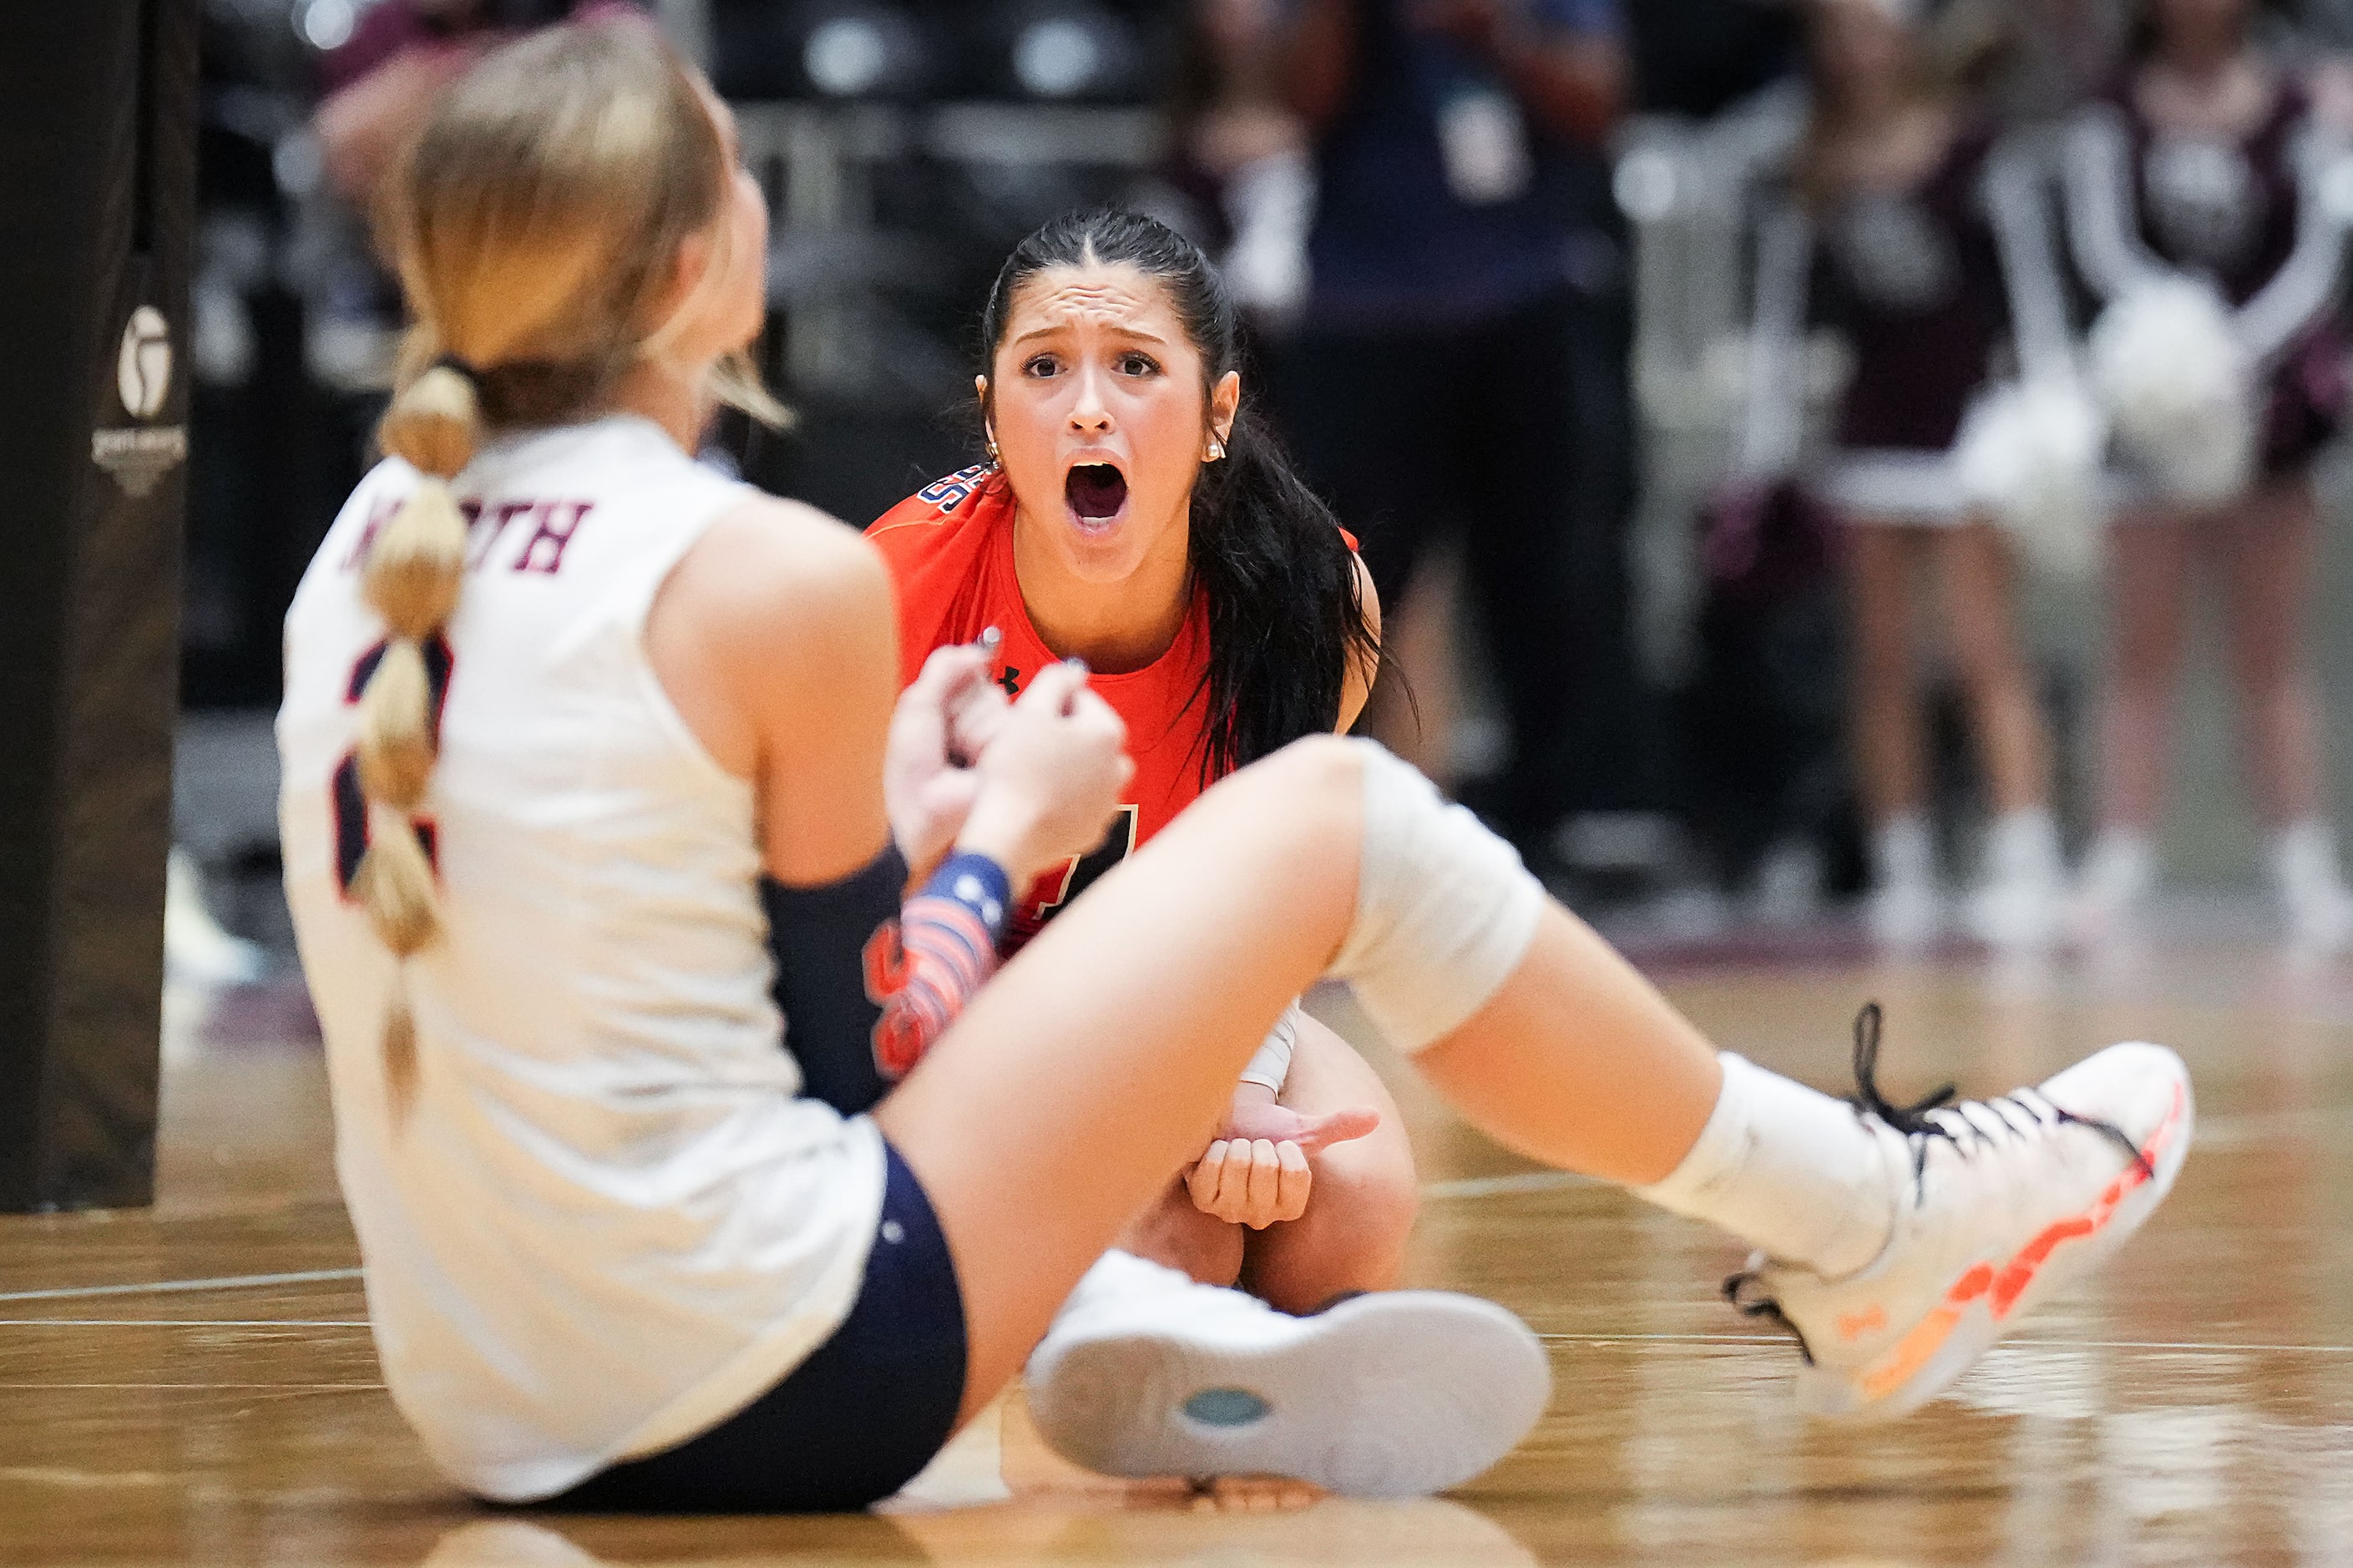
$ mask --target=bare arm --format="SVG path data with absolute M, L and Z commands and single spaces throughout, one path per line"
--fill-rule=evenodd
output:
M 334 93 L 320 105 L 314 120 L 329 179 L 339 195 L 364 209 L 371 206 L 395 156 L 421 126 L 439 92 L 473 63 L 473 51 L 459 47 L 416 47 L 406 49 L 373 71 Z
M 1316 132 L 1326 129 L 1339 115 L 1354 85 L 1357 46 L 1356 7 L 1360 0 L 1305 0 L 1277 44 L 1284 63 L 1281 77 L 1289 104 Z
M 2042 162 L 2025 146 L 2004 143 L 1988 159 L 1982 195 L 1996 241 L 2021 368 L 2029 380 L 2071 375 L 2074 356 L 2068 324 L 2064 283 L 2052 246 Z
M 2353 159 L 2340 135 L 2316 127 L 2298 141 L 2294 154 L 2298 183 L 2297 237 L 2290 256 L 2278 271 L 2237 313 L 2235 324 L 2241 342 L 2258 363 L 2273 359 L 2336 299 L 2343 258 L 2347 216 L 2338 191 L 2353 179 Z
M 2105 300 L 2113 300 L 2138 285 L 2164 275 L 2167 270 L 2142 245 L 2137 232 L 2128 142 L 2115 111 L 2097 107 L 2085 112 L 2067 132 L 2064 158 L 2064 190 L 2069 237 L 2075 261 L 2093 289 Z
M 1628 69 L 1622 45 L 1614 36 L 1568 31 L 1535 21 L 1515 0 L 1421 0 L 1411 15 L 1416 26 L 1450 37 L 1488 59 L 1536 121 L 1553 133 L 1589 146 L 1605 142 L 1625 107 Z
M 1778 474 L 1794 463 L 1802 434 L 1804 402 L 1802 347 L 1813 244 L 1810 222 L 1794 203 L 1784 200 L 1768 206 L 1759 224 L 1748 371 L 1747 401 L 1738 466 L 1745 477 Z
M 723 768 L 755 785 L 765 870 L 787 887 L 835 882 L 871 862 L 890 839 L 881 783 L 885 743 L 897 691 L 898 658 L 890 578 L 874 547 L 854 531 L 805 505 L 765 499 L 745 503 L 714 521 L 658 595 L 645 634 L 649 658 L 681 717 Z

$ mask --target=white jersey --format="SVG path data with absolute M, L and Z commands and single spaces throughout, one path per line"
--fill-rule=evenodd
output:
M 874 1126 L 803 1098 L 772 999 L 751 788 L 712 760 L 670 703 L 643 651 L 642 628 L 656 590 L 712 519 L 754 493 L 691 461 L 650 422 L 618 416 L 490 445 L 452 487 L 472 518 L 470 571 L 446 639 L 451 658 L 438 765 L 422 811 L 441 879 L 444 938 L 407 963 L 421 1078 L 405 1126 L 393 1130 L 381 1043 L 396 964 L 343 885 L 368 831 L 397 831 L 397 819 L 357 810 L 350 763 L 357 675 L 385 631 L 358 592 L 367 541 L 417 481 L 414 468 L 386 460 L 358 486 L 310 567 L 287 616 L 287 696 L 278 721 L 285 877 L 302 960 L 327 1046 L 341 1183 L 364 1255 L 370 1316 L 388 1389 L 441 1467 L 476 1494 L 511 1501 L 555 1494 L 612 1462 L 670 1446 L 722 1420 L 776 1384 L 833 1331 L 855 1299 L 882 1199 L 884 1153 Z

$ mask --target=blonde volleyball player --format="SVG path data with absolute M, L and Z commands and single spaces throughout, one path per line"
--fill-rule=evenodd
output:
M 1008 694 L 1067 656 L 1085 658 L 1092 687 L 1123 719 L 1133 772 L 1108 838 L 1089 854 L 1049 868 L 1011 915 L 1011 939 L 1024 942 L 1109 869 L 1148 842 L 1213 781 L 1303 735 L 1346 729 L 1362 708 L 1378 655 L 1378 606 L 1369 578 L 1334 515 L 1292 471 L 1241 382 L 1240 311 L 1199 248 L 1148 216 L 1103 208 L 1059 216 L 1018 245 L 993 286 L 981 327 L 990 363 L 978 382 L 990 461 L 926 486 L 869 528 L 897 588 L 902 679 L 913 682 L 934 650 L 998 630 L 989 673 Z M 1211 1284 L 1237 1283 L 1285 1310 L 1308 1311 L 1343 1293 L 1394 1285 L 1418 1205 L 1412 1152 L 1386 1088 L 1346 1042 L 1294 1007 L 1247 1067 L 1210 1141 L 1123 1245 Z
M 1714 1051 L 1629 966 L 1540 891 L 1509 850 L 1378 748 L 1330 737 L 1303 740 L 1224 780 L 985 984 L 1012 887 L 1100 838 L 1126 774 L 1119 722 L 1069 665 L 1042 673 L 1006 706 L 975 650 L 945 649 L 900 700 L 888 579 L 868 543 L 814 514 L 723 480 L 689 459 L 720 371 L 760 322 L 765 218 L 715 99 L 639 27 L 548 31 L 491 57 L 438 107 L 405 168 L 389 223 L 429 369 L 412 365 L 383 428 L 389 451 L 333 525 L 290 612 L 282 814 L 289 895 L 329 1055 L 340 1176 L 367 1268 L 369 1309 L 387 1386 L 441 1467 L 483 1497 L 664 1510 L 852 1508 L 892 1492 L 1026 1365 L 1040 1425 L 1065 1452 L 1117 1473 L 1285 1472 L 1357 1492 L 1445 1486 L 1491 1461 L 1541 1410 L 1546 1375 L 1532 1337 L 1499 1308 L 1435 1292 L 1374 1293 L 1296 1319 L 1233 1292 L 1096 1265 L 1222 1111 L 1241 1067 L 1293 994 L 1333 974 L 1469 1119 L 1514 1147 L 1722 1226 L 1760 1249 L 1736 1293 L 1803 1337 L 1802 1400 L 1826 1414 L 1894 1415 L 1934 1396 L 2022 1313 L 2121 1242 L 2168 1189 L 2190 1135 L 2189 1085 L 2170 1052 L 2125 1045 L 2002 1099 L 1905 1110 L 1862 1088 L 1845 1104 Z M 799 1059 L 844 1047 L 921 1058 L 869 1117 L 797 1096 Z M 864 948 L 883 1015 L 862 1037 L 828 1037 Z M 878 930 L 869 914 L 912 863 L 920 890 Z

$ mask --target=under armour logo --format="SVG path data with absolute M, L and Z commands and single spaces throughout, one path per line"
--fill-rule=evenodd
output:
M 1008 666 L 996 683 L 1005 691 L 1008 698 L 1018 696 L 1019 691 L 1019 679 L 1022 673 L 1018 668 Z

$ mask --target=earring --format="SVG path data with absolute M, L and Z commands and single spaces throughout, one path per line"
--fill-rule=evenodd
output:
M 987 437 L 987 447 L 991 467 L 1002 467 L 998 444 L 992 431 Z
M 1221 459 L 1225 457 L 1225 447 L 1222 440 L 1213 437 L 1209 444 L 1207 460 L 1215 461 Z

